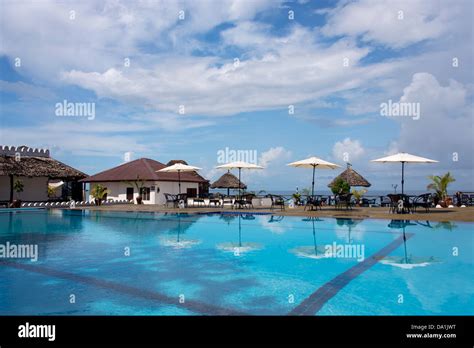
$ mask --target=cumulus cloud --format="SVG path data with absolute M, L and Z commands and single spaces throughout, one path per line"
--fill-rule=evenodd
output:
M 419 121 L 411 118 L 395 118 L 395 122 L 400 122 L 400 137 L 390 146 L 395 150 L 418 153 L 444 162 L 446 166 L 452 165 L 472 169 L 473 165 L 472 149 L 474 148 L 473 134 L 473 117 L 472 113 L 473 105 L 469 98 L 468 87 L 452 79 L 444 86 L 439 83 L 435 76 L 427 73 L 418 73 L 413 76 L 411 83 L 404 90 L 399 102 L 420 103 L 421 115 Z M 458 154 L 458 162 L 453 162 L 453 153 Z
M 277 147 L 273 147 L 266 151 L 261 153 L 258 161 L 259 165 L 264 166 L 262 167 L 267 167 L 274 162 L 282 163 L 280 162 L 287 159 L 291 156 L 291 151 L 285 149 L 284 147 L 279 146 Z
M 333 147 L 332 152 L 334 157 L 341 161 L 348 162 L 355 161 L 361 157 L 365 152 L 364 148 L 359 140 L 353 140 L 350 138 L 345 138 L 344 140 L 336 142 Z

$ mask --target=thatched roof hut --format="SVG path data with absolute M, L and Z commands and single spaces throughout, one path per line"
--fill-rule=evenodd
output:
M 15 160 L 15 157 L 9 156 L 0 156 L 0 176 L 8 176 L 12 175 L 14 176 L 37 177 L 47 177 L 51 179 L 59 179 L 76 180 L 84 178 L 88 175 L 63 163 L 54 159 L 47 157 L 33 157 L 23 156 L 20 161 Z
M 342 173 L 332 180 L 330 184 L 328 184 L 328 187 L 332 187 L 335 182 L 338 178 L 341 178 L 345 180 L 351 186 L 370 187 L 371 185 L 367 180 L 354 170 L 352 168 L 350 164 L 348 164 L 346 170 L 342 172 Z
M 21 199 L 27 201 L 44 201 L 49 199 L 48 189 L 50 180 L 58 181 L 59 180 L 63 181 L 67 184 L 56 186 L 56 188 L 63 186 L 60 198 L 65 199 L 82 200 L 83 196 L 82 185 L 78 183 L 78 180 L 85 178 L 86 174 L 78 170 L 50 157 L 49 150 L 45 149 L 31 148 L 27 146 L 0 146 L 0 186 L 5 189 L 0 191 L 0 202 L 9 201 L 16 207 L 21 202 L 19 198 L 21 192 Z M 14 187 L 17 183 L 21 183 L 21 189 L 15 189 Z M 14 191 L 16 192 L 17 200 L 14 202 Z M 6 190 L 9 185 L 9 192 Z
M 219 188 L 236 189 L 246 189 L 247 187 L 244 183 L 240 182 L 238 178 L 234 175 L 230 173 L 225 173 L 225 174 L 221 176 L 218 180 L 211 184 L 210 188 L 215 189 Z

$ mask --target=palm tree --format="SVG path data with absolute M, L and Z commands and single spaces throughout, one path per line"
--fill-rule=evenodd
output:
M 13 188 L 16 193 L 17 193 L 17 199 L 21 198 L 20 197 L 20 193 L 24 191 L 24 186 L 23 182 L 19 179 L 17 179 L 14 183 Z
M 443 176 L 434 176 L 432 175 L 427 177 L 432 181 L 427 187 L 428 190 L 433 190 L 436 192 L 436 196 L 440 201 L 444 201 L 447 197 L 448 196 L 447 191 L 448 184 L 455 181 L 454 177 L 451 176 L 450 171 Z
M 109 192 L 109 190 L 104 186 L 100 184 L 98 184 L 94 186 L 91 191 L 91 195 L 95 198 L 95 201 L 96 205 L 101 205 L 102 200 L 104 199 Z

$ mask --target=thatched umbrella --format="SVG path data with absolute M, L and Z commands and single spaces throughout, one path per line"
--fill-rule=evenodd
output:
M 353 170 L 351 164 L 347 162 L 347 169 L 342 172 L 342 173 L 332 180 L 330 184 L 328 184 L 328 187 L 332 187 L 338 178 L 342 178 L 345 181 L 351 186 L 353 186 L 370 187 L 371 185 L 368 181 L 357 172 Z
M 229 195 L 230 188 L 231 189 L 247 189 L 247 185 L 246 185 L 240 181 L 239 180 L 236 176 L 229 172 L 227 172 L 218 179 L 218 180 L 211 184 L 210 188 L 213 189 L 223 189 L 227 188 L 227 195 Z

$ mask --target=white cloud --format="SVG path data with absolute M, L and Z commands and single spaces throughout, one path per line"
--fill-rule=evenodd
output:
M 291 151 L 286 150 L 284 147 L 279 146 L 277 147 L 273 147 L 266 151 L 261 153 L 259 157 L 258 163 L 265 168 L 269 166 L 274 162 L 279 163 L 284 160 L 288 159 L 291 155 Z
M 448 167 L 454 165 L 472 169 L 473 163 L 472 151 L 474 147 L 473 131 L 473 108 L 472 101 L 468 101 L 468 90 L 466 86 L 452 79 L 444 87 L 433 75 L 426 73 L 419 73 L 414 75 L 412 81 L 403 91 L 400 102 L 411 102 L 420 103 L 421 115 L 419 121 L 411 118 L 395 118 L 395 122 L 400 122 L 400 137 L 391 146 L 396 150 L 417 153 L 423 156 L 432 157 L 441 161 Z M 458 153 L 460 160 L 456 163 L 452 162 L 453 153 Z
M 466 2 L 452 2 L 449 6 L 443 5 L 444 1 L 422 0 L 396 0 L 390 1 L 363 0 L 355 2 L 345 2 L 334 9 L 329 11 L 328 22 L 321 31 L 328 36 L 337 36 L 342 35 L 359 36 L 366 42 L 375 42 L 398 48 L 429 39 L 435 39 L 448 32 L 465 10 Z
M 358 159 L 366 152 L 359 140 L 353 140 L 349 138 L 345 138 L 344 140 L 336 142 L 333 147 L 332 153 L 334 157 L 341 161 L 346 162 L 356 161 Z

